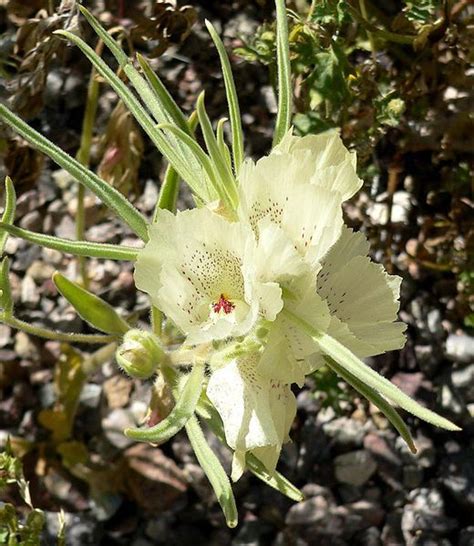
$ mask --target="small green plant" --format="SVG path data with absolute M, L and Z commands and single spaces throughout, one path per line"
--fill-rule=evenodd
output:
M 9 487 L 16 486 L 19 494 L 28 509 L 20 515 L 16 507 L 10 503 L 2 503 L 0 510 L 0 543 L 6 546 L 37 546 L 40 542 L 45 523 L 45 517 L 43 512 L 33 506 L 30 494 L 28 483 L 24 478 L 21 461 L 14 456 L 8 440 L 5 450 L 0 453 L 0 494 Z M 59 528 L 56 546 L 65 546 L 65 528 L 63 515 L 59 512 Z

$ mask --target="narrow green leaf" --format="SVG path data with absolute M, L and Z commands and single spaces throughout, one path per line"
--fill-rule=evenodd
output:
M 10 266 L 9 260 L 6 256 L 1 262 L 0 267 L 0 303 L 2 310 L 2 315 L 9 317 L 13 314 L 13 300 L 11 291 L 11 287 L 9 278 L 9 274 Z
M 246 461 L 248 468 L 253 474 L 267 485 L 271 487 L 293 500 L 298 502 L 304 499 L 302 492 L 280 473 L 276 471 L 273 475 L 270 475 L 261 462 L 256 457 L 251 454 L 247 454 Z M 202 395 L 197 408 L 197 412 L 201 418 L 205 419 L 208 426 L 215 435 L 229 450 L 231 449 L 226 442 L 222 421 L 219 415 L 205 395 Z
M 396 410 L 380 395 L 373 389 L 366 385 L 355 376 L 351 374 L 331 358 L 326 357 L 326 364 L 343 379 L 378 408 L 385 416 L 398 432 L 405 441 L 411 451 L 415 454 L 417 450 L 410 432 L 408 428 Z
M 176 126 L 171 124 L 161 124 L 157 126 L 160 130 L 171 132 L 180 140 L 187 145 L 194 155 L 197 161 L 201 166 L 203 170 L 207 175 L 213 189 L 214 190 L 208 190 L 208 194 L 212 196 L 216 199 L 220 194 L 219 191 L 221 187 L 218 181 L 218 173 L 215 172 L 214 166 L 210 159 L 195 140 Z
M 147 221 L 137 209 L 118 191 L 61 149 L 32 128 L 17 116 L 8 110 L 5 106 L 0 104 L 0 118 L 2 118 L 33 146 L 47 155 L 74 177 L 78 181 L 94 193 L 126 223 L 141 239 L 146 241 L 148 237 L 147 226 Z
M 185 425 L 188 436 L 199 463 L 203 469 L 211 484 L 225 516 L 227 525 L 231 528 L 237 527 L 238 519 L 238 515 L 235 500 L 229 478 L 215 454 L 208 444 L 196 417 L 193 415 Z
M 445 429 L 455 431 L 461 429 L 453 423 L 422 406 L 412 399 L 387 379 L 380 375 L 353 354 L 349 349 L 327 334 L 317 334 L 314 338 L 324 354 L 330 357 L 351 374 L 371 388 L 375 390 L 402 408 L 423 420 Z
M 288 25 L 285 0 L 275 0 L 276 7 L 277 27 L 277 54 L 278 76 L 278 108 L 273 141 L 273 146 L 277 145 L 290 128 L 292 111 L 291 68 L 289 50 Z
M 0 222 L 0 232 L 5 231 L 11 235 L 41 246 L 78 256 L 92 257 L 104 259 L 134 261 L 137 259 L 139 249 L 122 245 L 107 244 L 82 241 L 69 240 L 34 232 L 8 224 Z
M 225 159 L 229 169 L 232 169 L 232 161 L 230 152 L 228 147 L 225 141 L 224 134 L 224 127 L 227 120 L 226 118 L 223 118 L 218 121 L 216 131 L 216 135 L 218 146 L 221 152 L 221 154 Z
M 175 169 L 170 165 L 168 165 L 161 187 L 157 203 L 154 212 L 153 223 L 156 223 L 159 210 L 161 209 L 170 210 L 171 212 L 175 212 L 177 199 L 179 191 L 179 176 Z
M 121 335 L 126 333 L 130 328 L 127 322 L 119 316 L 112 306 L 97 296 L 89 292 L 76 283 L 68 279 L 58 272 L 53 273 L 53 281 L 56 287 L 61 294 L 74 308 L 83 319 L 94 327 L 106 333 Z
M 384 396 L 390 401 L 421 419 L 434 425 L 449 430 L 456 431 L 461 429 L 451 422 L 417 403 L 387 379 L 377 373 L 337 340 L 326 334 L 314 328 L 304 320 L 286 309 L 282 312 L 304 331 L 311 336 L 324 354 L 332 359 L 344 369 L 366 385 Z
M 0 322 L 31 335 L 51 340 L 62 341 L 68 343 L 84 343 L 96 345 L 97 344 L 109 344 L 117 341 L 117 336 L 115 335 L 92 334 L 66 333 L 37 326 L 21 320 L 5 313 L 0 313 Z
M 188 122 L 183 112 L 178 106 L 156 73 L 152 69 L 149 63 L 141 54 L 137 53 L 137 59 L 151 87 L 159 98 L 163 108 L 172 122 L 185 132 L 192 136 L 192 133 L 189 128 Z
M 228 105 L 232 136 L 232 148 L 234 167 L 234 171 L 237 176 L 244 157 L 243 133 L 240 110 L 235 84 L 228 56 L 223 43 L 221 39 L 210 21 L 206 20 L 205 24 L 217 49 L 220 59 L 222 72 L 225 86 Z
M 153 221 L 155 224 L 159 208 L 160 209 L 165 209 L 175 213 L 179 189 L 179 178 L 178 174 L 172 165 L 168 165 L 158 198 L 153 217 Z M 194 111 L 187 121 L 189 131 L 193 136 L 198 122 L 197 113 Z
M 16 195 L 13 183 L 10 177 L 7 176 L 5 179 L 5 202 L 4 211 L 2 216 L 1 221 L 7 224 L 12 224 L 14 220 L 15 216 L 16 208 Z M 8 232 L 0 232 L 0 254 L 3 253 L 8 236 Z
M 158 444 L 164 443 L 180 431 L 194 414 L 202 389 L 202 383 L 204 375 L 204 364 L 195 364 L 179 396 L 175 406 L 170 414 L 162 421 L 153 427 L 137 429 L 125 429 L 124 434 L 128 437 L 137 440 L 150 442 Z
M 147 77 L 151 76 L 153 83 L 149 84 L 147 81 L 134 66 L 130 59 L 125 53 L 120 46 L 102 26 L 98 20 L 84 7 L 80 5 L 79 9 L 100 38 L 112 53 L 134 88 L 149 111 L 158 123 L 177 123 L 186 133 L 188 130 L 186 119 L 168 92 L 155 74 L 149 69 Z M 192 170 L 195 166 L 192 165 L 193 157 L 189 155 L 187 149 L 181 147 L 179 142 L 170 141 L 172 146 L 177 147 L 179 154 L 185 158 L 184 163 L 188 164 Z
M 225 157 L 221 153 L 216 137 L 213 131 L 212 126 L 204 105 L 204 91 L 199 96 L 197 102 L 197 114 L 208 152 L 214 166 L 218 175 L 219 194 L 229 206 L 233 210 L 237 207 L 238 197 L 236 187 L 236 183 Z
M 177 171 L 183 180 L 185 180 L 195 194 L 205 201 L 209 200 L 201 184 L 200 172 L 195 169 L 195 165 L 193 161 L 189 161 L 189 158 L 183 154 L 181 148 L 169 142 L 156 127 L 156 124 L 140 102 L 120 79 L 95 52 L 94 50 L 78 37 L 71 33 L 66 31 L 55 31 L 55 34 L 62 35 L 77 45 L 93 65 L 99 74 L 105 79 L 118 95 L 141 126 L 159 150 L 168 161 Z

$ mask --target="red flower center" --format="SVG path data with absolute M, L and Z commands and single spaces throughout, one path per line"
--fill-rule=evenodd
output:
M 222 309 L 226 315 L 232 312 L 235 307 L 235 305 L 222 294 L 221 294 L 219 299 L 216 303 L 212 304 L 213 311 L 218 314 Z

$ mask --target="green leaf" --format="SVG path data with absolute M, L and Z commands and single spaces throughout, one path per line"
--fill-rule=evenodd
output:
M 150 442 L 158 444 L 164 443 L 180 431 L 193 415 L 202 390 L 202 383 L 204 375 L 204 366 L 201 364 L 195 364 L 180 394 L 175 406 L 169 415 L 162 421 L 153 427 L 138 429 L 125 429 L 124 434 L 128 437 L 137 440 Z
M 235 174 L 237 175 L 244 158 L 243 131 L 242 127 L 240 109 L 234 80 L 228 56 L 223 43 L 210 21 L 206 20 L 205 24 L 217 49 L 220 59 L 222 72 L 225 86 L 228 105 L 232 136 L 232 150 L 234 169 Z
M 16 196 L 14 186 L 11 178 L 7 176 L 5 179 L 5 202 L 4 211 L 1 220 L 1 222 L 8 224 L 12 224 L 14 220 L 15 216 L 16 206 Z M 0 232 L 0 255 L 4 252 L 5 245 L 8 237 L 8 232 Z
M 178 106 L 156 73 L 152 69 L 148 62 L 141 54 L 137 53 L 137 59 L 151 87 L 159 99 L 170 121 L 171 121 L 185 132 L 192 136 L 187 120 L 182 111 Z
M 232 161 L 230 152 L 228 147 L 225 141 L 224 134 L 224 127 L 227 120 L 226 118 L 223 118 L 218 121 L 216 129 L 216 133 L 217 143 L 220 150 L 221 154 L 225 159 L 229 169 L 232 169 Z
M 180 140 L 187 145 L 194 155 L 194 156 L 209 179 L 212 189 L 208 189 L 208 194 L 216 198 L 220 196 L 221 186 L 219 185 L 218 178 L 219 174 L 215 170 L 213 163 L 197 142 L 191 137 L 176 126 L 171 124 L 161 124 L 157 126 L 160 130 L 171 132 Z
M 277 145 L 288 131 L 290 127 L 292 111 L 291 67 L 289 52 L 288 24 L 286 10 L 285 0 L 275 0 L 277 21 L 277 57 L 278 79 L 278 109 L 273 141 L 273 146 Z
M 141 126 L 162 154 L 188 184 L 195 194 L 205 201 L 210 201 L 209 197 L 202 186 L 201 174 L 195 167 L 194 161 L 183 155 L 181 147 L 169 142 L 156 128 L 156 124 L 140 102 L 120 79 L 95 52 L 92 48 L 87 45 L 83 40 L 71 33 L 66 31 L 55 31 L 55 33 L 64 36 L 77 45 L 93 65 L 99 74 L 105 79 L 118 95 Z
M 434 425 L 449 430 L 456 431 L 461 429 L 450 421 L 425 408 L 412 399 L 387 379 L 380 375 L 361 360 L 342 344 L 331 336 L 314 328 L 304 320 L 300 318 L 287 309 L 283 309 L 283 313 L 306 333 L 311 336 L 322 352 L 333 360 L 345 370 L 369 387 L 373 389 L 395 404 L 421 419 Z
M 0 104 L 0 118 L 2 118 L 33 146 L 47 155 L 74 177 L 79 182 L 96 194 L 108 207 L 115 211 L 120 218 L 142 239 L 146 241 L 148 237 L 147 222 L 140 212 L 118 191 L 61 149 L 32 128 L 17 116 L 11 112 L 4 106 Z
M 186 424 L 186 431 L 198 461 L 209 480 L 225 516 L 227 525 L 231 528 L 237 527 L 238 519 L 238 515 L 235 500 L 229 478 L 215 454 L 208 444 L 196 417 L 194 415 Z
M 246 454 L 246 463 L 250 471 L 257 477 L 268 485 L 294 501 L 299 502 L 304 501 L 304 494 L 284 476 L 277 471 L 270 475 L 262 462 L 252 454 Z
M 378 408 L 391 423 L 405 441 L 411 451 L 415 454 L 417 450 L 409 430 L 396 410 L 381 396 L 373 389 L 366 385 L 356 377 L 348 372 L 336 362 L 327 356 L 326 361 L 327 365 L 343 379 Z
M 151 87 L 147 81 L 139 72 L 117 42 L 111 36 L 102 26 L 96 18 L 83 6 L 79 6 L 80 10 L 99 37 L 109 49 L 130 81 L 135 90 L 152 115 L 158 123 L 176 123 L 184 132 L 189 132 L 185 117 L 157 76 L 153 72 L 150 67 L 145 66 L 144 70 Z M 193 158 L 186 147 L 181 146 L 180 142 L 172 140 L 168 144 L 168 153 L 175 147 L 180 155 L 184 157 L 184 161 L 193 171 L 197 168 L 193 164 Z M 141 56 L 142 69 L 146 63 L 142 64 L 144 60 Z
M 0 305 L 2 309 L 2 314 L 7 317 L 10 317 L 13 313 L 13 301 L 11 291 L 11 287 L 9 277 L 9 269 L 10 267 L 9 260 L 6 256 L 1 262 L 0 267 L 0 288 L 1 292 L 0 297 Z
M 348 349 L 338 341 L 326 334 L 319 334 L 314 337 L 316 342 L 324 353 L 335 361 L 347 371 L 371 388 L 378 392 L 400 407 L 427 422 L 445 429 L 455 431 L 461 429 L 448 420 L 425 408 L 412 399 L 387 379 L 377 373 L 357 357 Z
M 11 225 L 0 222 L 0 231 L 4 231 L 14 236 L 38 245 L 63 252 L 78 256 L 92 257 L 104 259 L 136 261 L 139 249 L 133 247 L 129 247 L 124 245 L 119 245 L 69 240 L 34 232 Z
M 87 322 L 96 328 L 107 333 L 120 335 L 126 333 L 130 328 L 127 322 L 118 315 L 112 306 L 100 298 L 84 289 L 78 284 L 68 279 L 58 272 L 54 272 L 53 281 L 56 287 L 61 294 L 75 309 L 80 316 Z
M 204 90 L 199 96 L 197 102 L 197 114 L 208 152 L 217 175 L 218 193 L 231 210 L 235 210 L 238 201 L 238 197 L 236 187 L 236 182 L 226 159 L 222 154 L 220 149 L 204 104 Z

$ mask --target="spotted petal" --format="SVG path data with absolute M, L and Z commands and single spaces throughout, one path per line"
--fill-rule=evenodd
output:
M 406 327 L 403 323 L 396 322 L 399 305 L 400 277 L 388 275 L 382 266 L 374 263 L 366 256 L 368 244 L 363 235 L 344 227 L 340 238 L 328 253 L 322 262 L 320 271 L 317 278 L 317 292 L 326 301 L 332 316 L 331 323 L 327 331 L 357 355 L 361 357 L 374 355 L 403 347 L 405 340 L 403 333 Z
M 149 242 L 139 254 L 135 270 L 136 286 L 149 294 L 154 304 L 169 316 L 187 335 L 189 343 L 196 343 L 233 336 L 243 335 L 249 331 L 258 316 L 258 300 L 256 296 L 252 277 L 245 274 L 244 262 L 252 263 L 254 259 L 255 243 L 251 230 L 239 223 L 230 222 L 206 208 L 178 212 L 176 216 L 165 210 L 159 212 L 157 223 L 150 227 Z M 226 307 L 218 304 L 223 299 L 229 303 Z
M 232 477 L 235 482 L 245 469 L 245 454 L 250 451 L 263 462 L 270 473 L 274 471 L 283 443 L 289 440 L 288 433 L 296 412 L 296 402 L 289 386 L 283 383 L 263 377 L 257 371 L 259 353 L 254 353 L 240 359 L 236 359 L 212 373 L 207 389 L 207 395 L 221 416 L 228 445 L 235 451 L 232 473 Z

